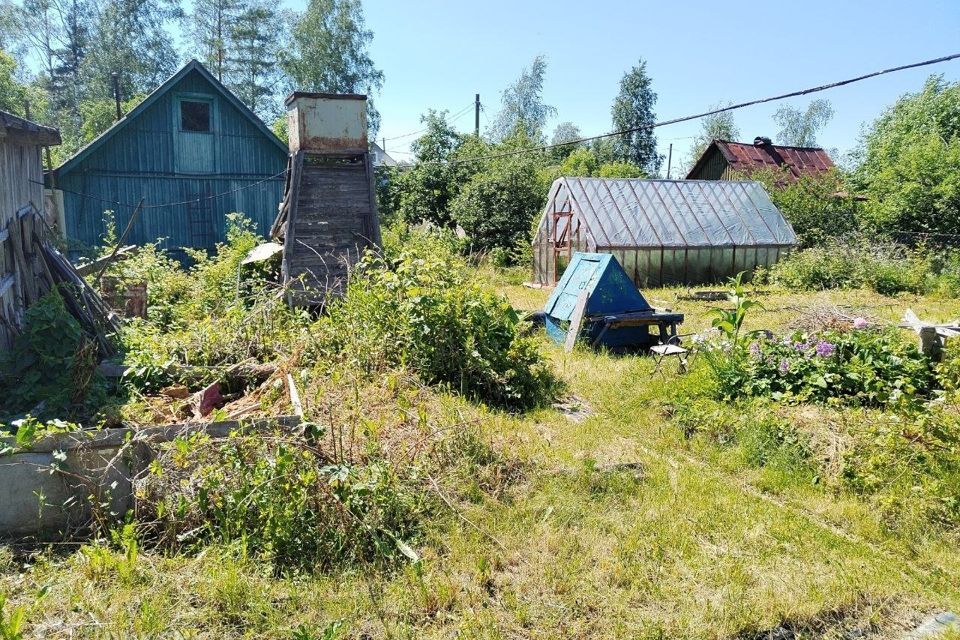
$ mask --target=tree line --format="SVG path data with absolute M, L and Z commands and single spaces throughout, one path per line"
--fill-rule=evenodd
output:
M 187 13 L 179 0 L 16 0 L 0 0 L 0 109 L 60 128 L 65 143 L 54 152 L 63 160 L 111 125 L 115 117 L 113 81 L 115 75 L 126 113 L 190 58 L 198 59 L 245 104 L 268 124 L 276 121 L 282 112 L 282 97 L 293 88 L 310 91 L 376 93 L 383 85 L 383 73 L 374 65 L 367 50 L 374 34 L 366 28 L 360 0 L 311 0 L 303 12 L 284 10 L 267 0 L 195 0 Z M 372 99 L 368 103 L 372 131 L 379 127 L 379 115 Z M 184 46 L 178 48 L 174 34 L 183 34 Z
M 577 124 L 562 120 L 548 136 L 547 122 L 558 115 L 557 108 L 544 102 L 543 87 L 548 63 L 539 55 L 502 94 L 500 109 L 482 136 L 457 133 L 445 111 L 429 110 L 422 118 L 426 132 L 411 145 L 416 161 L 385 173 L 380 181 L 378 198 L 382 215 L 408 223 L 463 229 L 470 249 L 489 252 L 501 263 L 515 263 L 529 259 L 529 244 L 551 184 L 559 176 L 604 177 L 661 177 L 664 159 L 658 152 L 654 124 L 657 96 L 643 59 L 624 73 L 611 108 L 611 131 L 633 131 L 585 142 Z M 811 246 L 865 232 L 870 238 L 890 238 L 913 234 L 960 234 L 960 83 L 948 83 L 940 76 L 931 76 L 919 92 L 905 94 L 864 129 L 856 149 L 836 170 L 794 180 L 773 169 L 741 177 L 761 181 L 797 231 L 801 246 Z M 817 98 L 804 107 L 782 106 L 773 115 L 776 143 L 790 146 L 817 147 L 819 134 L 834 115 L 830 101 Z M 688 155 L 687 171 L 714 139 L 736 140 L 741 136 L 732 111 L 703 118 Z

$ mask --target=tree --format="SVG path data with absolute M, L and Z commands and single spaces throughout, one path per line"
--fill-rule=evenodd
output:
M 533 218 L 538 215 L 543 204 L 544 193 L 539 179 L 537 162 L 532 154 L 512 156 L 496 162 L 475 175 L 462 189 L 451 204 L 451 216 L 467 233 L 473 248 L 483 251 L 491 250 L 496 248 L 508 250 L 528 241 Z
M 280 66 L 288 76 L 293 88 L 300 90 L 339 93 L 367 93 L 368 126 L 374 139 L 379 128 L 380 117 L 371 96 L 382 88 L 384 76 L 375 66 L 367 50 L 374 34 L 366 28 L 360 0 L 310 0 L 305 12 L 295 17 L 291 28 L 289 44 L 279 57 Z
M 780 128 L 777 134 L 777 140 L 779 144 L 790 146 L 807 147 L 813 147 L 817 145 L 817 134 L 833 117 L 834 111 L 829 100 L 819 99 L 811 102 L 805 111 L 787 105 L 779 108 L 775 113 L 773 118 Z
M 789 170 L 765 168 L 750 172 L 749 179 L 763 184 L 772 201 L 788 220 L 796 233 L 799 247 L 804 248 L 822 246 L 830 239 L 849 238 L 859 230 L 861 226 L 858 216 L 858 202 L 843 190 L 843 176 L 836 170 L 815 174 L 802 174 L 798 180 L 789 179 Z
M 554 129 L 550 142 L 551 145 L 565 144 L 564 146 L 556 147 L 551 150 L 553 158 L 557 162 L 561 162 L 579 147 L 582 147 L 582 143 L 566 144 L 582 138 L 582 134 L 579 128 L 572 122 L 567 121 L 559 124 Z
M 234 48 L 229 59 L 228 85 L 243 103 L 264 120 L 275 118 L 281 109 L 276 94 L 282 78 L 277 63 L 281 42 L 282 25 L 277 12 L 266 0 L 256 0 L 253 4 L 240 13 L 229 31 Z
M 179 65 L 179 58 L 166 25 L 168 21 L 180 19 L 184 16 L 178 0 L 104 0 L 103 4 L 95 7 L 90 39 L 96 46 L 89 47 L 81 71 L 84 82 L 84 100 L 110 99 L 112 95 L 111 74 L 117 72 L 122 98 L 127 99 L 133 95 L 150 92 L 175 72 Z
M 536 56 L 529 67 L 523 69 L 520 76 L 515 82 L 502 92 L 502 108 L 489 127 L 488 135 L 493 142 L 501 142 L 521 131 L 533 140 L 542 141 L 544 128 L 548 119 L 556 115 L 557 111 L 554 107 L 545 103 L 543 99 L 543 86 L 547 64 L 545 56 Z
M 713 114 L 700 119 L 701 132 L 695 137 L 690 150 L 689 162 L 692 167 L 703 154 L 713 140 L 723 140 L 734 141 L 739 137 L 740 133 L 731 110 L 719 113 Z M 720 105 L 714 105 L 711 110 L 718 109 Z
M 614 139 L 614 153 L 617 160 L 627 162 L 640 167 L 650 175 L 658 174 L 663 159 L 657 152 L 656 137 L 651 126 L 655 121 L 654 108 L 657 98 L 646 70 L 646 62 L 641 59 L 621 80 L 619 94 L 613 104 L 611 112 L 614 131 L 630 131 Z
M 454 153 L 462 144 L 463 138 L 448 121 L 448 112 L 429 110 L 420 120 L 426 124 L 426 132 L 411 145 L 417 161 L 413 168 L 400 174 L 398 178 L 398 212 L 403 219 L 411 223 L 428 222 L 442 226 L 450 226 L 451 222 L 449 210 L 450 203 L 457 194 L 462 183 L 458 178 L 457 168 L 448 163 Z
M 224 83 L 228 72 L 229 57 L 233 52 L 233 30 L 237 21 L 247 8 L 247 2 L 243 0 L 195 0 L 189 19 L 189 33 L 196 49 L 199 58 L 218 80 Z
M 0 110 L 16 114 L 23 114 L 25 102 L 27 98 L 27 88 L 16 78 L 17 65 L 13 58 L 7 52 L 0 50 Z
M 903 95 L 871 125 L 862 139 L 857 154 L 859 165 L 853 174 L 853 182 L 867 197 L 864 207 L 866 217 L 880 232 L 922 232 L 960 234 L 960 82 L 948 83 L 940 76 L 930 76 L 919 93 Z

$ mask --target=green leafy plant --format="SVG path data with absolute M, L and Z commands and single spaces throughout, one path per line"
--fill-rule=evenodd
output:
M 464 395 L 499 407 L 520 410 L 543 404 L 552 397 L 556 383 L 531 338 L 524 335 L 524 325 L 507 301 L 470 281 L 462 264 L 438 243 L 432 251 L 404 248 L 395 257 L 368 255 L 361 263 L 343 298 L 331 304 L 329 316 L 320 320 L 313 328 L 314 350 L 332 362 L 348 362 L 366 374 L 395 367 L 410 367 L 428 384 L 443 384 Z
M 741 332 L 743 324 L 750 309 L 761 306 L 759 302 L 748 299 L 743 281 L 745 272 L 740 272 L 737 276 L 729 280 L 730 289 L 727 295 L 727 300 L 733 305 L 733 309 L 716 309 L 711 323 L 714 328 L 718 330 L 735 344 L 739 344 L 741 340 Z
M 896 404 L 928 396 L 934 388 L 935 382 L 929 360 L 919 352 L 913 344 L 905 342 L 894 330 L 855 329 L 846 331 L 833 330 L 810 334 L 798 332 L 780 339 L 759 337 L 749 345 L 748 356 L 743 365 L 743 377 L 739 389 L 727 389 L 729 395 L 767 396 L 777 400 L 797 402 L 838 402 L 868 406 L 876 406 Z
M 77 416 L 102 403 L 106 392 L 102 379 L 96 373 L 96 345 L 85 336 L 78 322 L 67 310 L 59 293 L 54 289 L 28 308 L 24 316 L 24 331 L 16 336 L 12 350 L 0 357 L 0 385 L 5 391 L 0 397 L 0 415 L 14 416 L 32 412 L 39 416 Z

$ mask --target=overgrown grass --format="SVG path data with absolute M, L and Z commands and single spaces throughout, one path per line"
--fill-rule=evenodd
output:
M 488 409 L 442 387 L 425 387 L 418 375 L 348 370 L 305 358 L 290 361 L 310 419 L 324 428 L 320 450 L 353 466 L 388 460 L 407 490 L 423 491 L 426 509 L 402 537 L 421 559 L 413 564 L 393 545 L 393 559 L 371 557 L 322 571 L 280 570 L 268 546 L 244 545 L 211 518 L 194 549 L 155 550 L 146 538 L 134 547 L 129 536 L 70 550 L 0 551 L 0 593 L 8 594 L 7 607 L 28 606 L 39 586 L 51 585 L 43 606 L 31 612 L 24 626 L 28 633 L 66 638 L 108 636 L 317 637 L 337 627 L 337 637 L 757 638 L 787 630 L 799 637 L 899 637 L 930 611 L 960 607 L 956 530 L 940 524 L 915 500 L 885 504 L 889 497 L 907 498 L 922 477 L 904 469 L 924 469 L 926 479 L 946 478 L 942 467 L 905 466 L 937 449 L 928 438 L 904 439 L 905 415 L 883 424 L 892 413 L 883 409 L 751 399 L 718 402 L 703 360 L 695 360 L 690 374 L 655 373 L 645 356 L 613 356 L 578 348 L 571 355 L 540 337 L 535 346 L 588 415 L 579 423 L 548 407 L 513 415 Z M 800 309 L 843 306 L 852 315 L 871 315 L 876 322 L 896 321 L 907 303 L 923 318 L 944 320 L 960 313 L 957 301 L 923 297 L 895 301 L 860 290 L 802 293 L 773 292 L 747 317 L 746 328 L 789 333 Z M 710 325 L 710 304 L 676 300 L 677 290 L 645 290 L 648 299 L 688 314 L 683 330 L 702 331 Z M 527 289 L 491 270 L 482 272 L 522 310 L 541 307 L 548 292 Z M 184 460 L 211 457 L 183 466 L 187 478 L 206 465 L 216 479 L 220 454 L 206 448 L 187 451 Z M 248 473 L 268 473 L 276 444 L 258 443 Z M 844 471 L 856 463 L 857 477 L 887 478 L 876 486 L 862 486 Z M 261 541 L 269 540 L 261 516 L 245 512 Z M 883 447 L 882 438 L 897 438 L 906 449 Z M 360 510 L 373 523 L 385 524 L 376 511 Z M 199 513 L 181 488 L 191 520 Z M 957 411 L 946 403 L 935 424 Z M 286 395 L 275 392 L 268 401 L 283 406 Z M 161 461 L 175 470 L 175 451 Z M 879 450 L 892 456 L 863 463 Z M 297 488 L 288 502 L 302 505 Z M 888 424 L 883 437 L 871 426 Z M 217 491 L 238 486 L 214 482 Z
M 761 274 L 761 281 L 765 280 L 788 289 L 804 290 L 869 288 L 882 295 L 895 295 L 899 293 L 931 294 L 955 297 L 960 291 L 960 254 L 953 250 L 936 250 L 924 247 L 911 248 L 891 243 L 871 243 L 865 240 L 857 241 L 831 240 L 825 246 L 805 249 L 792 255 Z

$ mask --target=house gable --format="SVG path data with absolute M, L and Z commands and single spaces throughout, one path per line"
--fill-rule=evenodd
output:
M 220 83 L 197 61 L 191 61 L 110 128 L 61 165 L 54 173 L 59 179 L 80 168 L 84 172 L 111 172 L 156 174 L 193 173 L 240 175 L 257 172 L 256 167 L 271 163 L 276 156 L 287 157 L 287 147 L 267 128 L 265 124 Z M 181 130 L 180 114 L 175 112 L 180 102 L 191 98 L 211 104 L 210 134 L 213 138 L 210 151 L 214 156 L 202 171 L 189 166 L 181 168 L 177 152 Z

